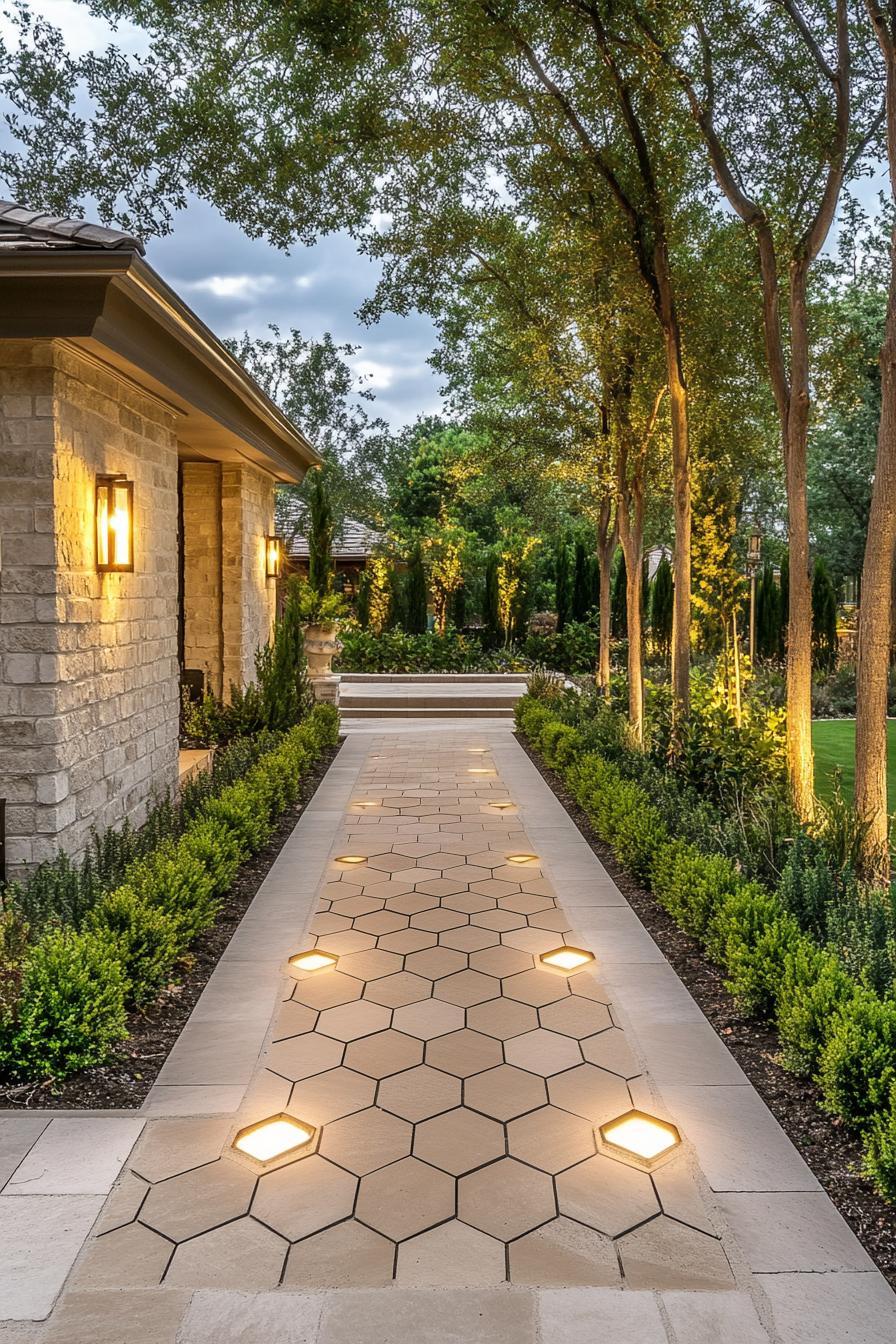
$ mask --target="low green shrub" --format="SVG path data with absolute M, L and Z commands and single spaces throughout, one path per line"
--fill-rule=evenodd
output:
M 765 1017 L 773 1015 L 786 956 L 795 946 L 801 935 L 795 919 L 784 911 L 778 899 L 756 883 L 745 883 L 722 899 L 708 926 L 708 947 L 711 955 L 723 965 L 729 975 L 725 985 L 746 1012 Z
M 682 841 L 673 841 L 659 848 L 649 874 L 653 891 L 666 910 L 687 933 L 702 940 L 706 938 L 709 924 L 719 904 L 736 892 L 743 882 L 730 860 L 721 856 L 703 854 L 695 846 Z
M 31 1078 L 60 1077 L 106 1060 L 110 1050 L 127 1035 L 125 1001 L 128 984 L 117 939 L 106 932 L 53 929 L 30 948 L 24 964 L 16 1021 L 10 1037 L 0 1047 L 4 1063 L 13 1074 Z
M 785 953 L 781 978 L 777 993 L 776 1025 L 783 1045 L 782 1063 L 793 1072 L 808 1075 L 814 1075 L 834 1017 L 855 987 L 835 955 L 803 936 Z
M 183 924 L 129 887 L 121 887 L 100 900 L 89 917 L 87 927 L 93 931 L 106 933 L 116 943 L 123 972 L 127 980 L 127 1002 L 140 1004 L 155 997 L 169 981 L 183 943 Z
M 896 1204 L 896 1082 L 891 1087 L 887 1106 L 873 1118 L 868 1131 L 865 1150 L 864 1170 L 883 1197 Z
M 450 628 L 442 635 L 432 632 L 409 634 L 399 629 L 384 630 L 380 634 L 349 625 L 340 631 L 343 647 L 333 667 L 339 672 L 373 674 L 407 674 L 483 672 L 492 673 L 525 671 L 530 665 L 530 661 L 513 650 L 486 650 L 479 638 Z
M 825 1045 L 820 1054 L 818 1075 L 826 1108 L 842 1117 L 852 1125 L 863 1128 L 888 1104 L 891 1087 L 896 1079 L 896 1001 L 881 999 L 866 987 L 857 987 L 831 1021 Z

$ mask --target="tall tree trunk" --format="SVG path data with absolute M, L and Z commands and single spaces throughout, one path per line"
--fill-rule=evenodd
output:
M 626 568 L 627 592 L 627 626 L 628 654 L 627 658 L 629 721 L 633 737 L 638 746 L 642 746 L 644 737 L 643 640 L 642 609 L 642 542 L 637 525 L 632 529 L 620 526 L 620 537 Z
M 812 615 L 807 488 L 807 469 L 809 402 L 809 362 L 806 296 L 808 264 L 795 260 L 790 270 L 790 318 L 791 350 L 790 391 L 785 444 L 785 472 L 788 507 L 789 585 L 789 621 L 787 651 L 787 764 L 793 799 L 799 815 L 805 820 L 811 820 L 815 810 L 815 797 L 812 740 Z
M 599 566 L 599 643 L 596 680 L 598 688 L 608 700 L 610 693 L 611 615 L 611 571 L 617 536 L 617 525 L 614 518 L 611 525 L 612 503 L 607 497 L 601 504 L 597 530 L 597 551 Z
M 666 355 L 672 434 L 673 502 L 674 531 L 673 576 L 674 580 L 671 673 L 674 717 L 687 712 L 689 705 L 691 594 L 691 502 L 687 392 L 682 373 L 680 332 L 674 319 L 666 332 Z
M 855 787 L 855 803 L 858 814 L 868 823 L 862 854 L 863 868 L 868 877 L 889 881 L 887 772 L 887 710 L 894 552 L 896 545 L 896 229 L 891 237 L 891 268 L 887 316 L 881 353 L 882 403 L 874 481 L 862 575 L 861 602 L 858 622 Z

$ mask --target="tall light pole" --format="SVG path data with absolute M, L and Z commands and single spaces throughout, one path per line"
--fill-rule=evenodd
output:
M 749 653 L 751 665 L 755 663 L 756 640 L 756 577 L 761 561 L 761 553 L 762 537 L 758 524 L 754 524 L 749 540 L 747 555 L 747 568 L 750 579 L 750 613 L 749 636 Z

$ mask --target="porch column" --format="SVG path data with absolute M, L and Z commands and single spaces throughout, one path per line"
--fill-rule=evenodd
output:
M 244 685 L 255 680 L 255 653 L 270 638 L 275 614 L 276 580 L 265 578 L 265 537 L 274 529 L 274 480 L 268 473 L 254 467 L 223 464 L 221 479 L 223 675 L 225 697 L 232 683 Z
M 222 554 L 221 465 L 216 462 L 182 462 L 181 467 L 183 597 L 183 655 L 185 668 L 203 670 L 209 689 L 220 698 L 223 691 Z

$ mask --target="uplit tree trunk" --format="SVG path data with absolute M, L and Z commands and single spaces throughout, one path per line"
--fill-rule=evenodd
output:
M 611 627 L 611 577 L 612 563 L 617 541 L 617 524 L 613 511 L 612 502 L 608 497 L 602 500 L 598 520 L 596 545 L 599 565 L 599 643 L 596 676 L 597 687 L 608 700 L 610 696 Z
M 627 592 L 627 623 L 628 655 L 627 659 L 629 722 L 634 740 L 639 746 L 643 746 L 644 734 L 643 639 L 642 615 L 643 505 L 643 490 L 637 488 L 631 491 L 630 499 L 619 503 L 620 521 L 619 532 L 626 568 Z
M 674 547 L 672 563 L 674 583 L 671 659 L 671 674 L 674 713 L 678 717 L 688 709 L 690 690 L 691 556 L 691 501 L 687 393 L 682 373 L 680 335 L 676 318 L 666 333 L 667 368 L 672 432 Z
M 863 843 L 862 866 L 866 876 L 887 883 L 890 875 L 887 781 L 887 725 L 888 679 L 892 631 L 892 606 L 894 554 L 896 550 L 896 227 L 891 236 L 888 306 L 880 360 L 882 397 L 876 463 L 861 584 L 857 639 L 857 665 L 855 807 L 868 826 Z M 886 110 L 887 148 L 892 195 L 896 196 L 896 5 L 887 11 L 867 0 L 867 9 L 884 58 L 886 74 Z

